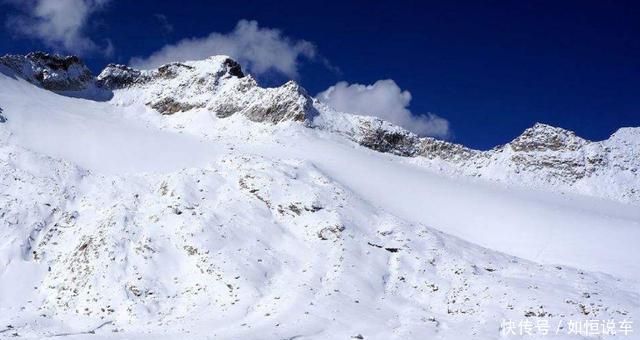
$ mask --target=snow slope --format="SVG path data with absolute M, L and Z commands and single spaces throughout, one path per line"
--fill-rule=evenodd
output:
M 640 213 L 637 205 L 576 194 L 525 189 L 438 170 L 428 158 L 407 158 L 362 147 L 359 125 L 364 118 L 333 112 L 316 103 L 310 108 L 305 91 L 292 83 L 273 89 L 260 89 L 249 76 L 240 76 L 224 56 L 167 68 L 170 77 L 145 70 L 143 81 L 111 90 L 109 101 L 98 101 L 64 96 L 38 88 L 5 68 L 0 75 L 0 106 L 7 121 L 0 124 L 0 328 L 0 335 L 46 337 L 55 335 L 133 338 L 206 337 L 272 339 L 310 338 L 421 339 L 494 339 L 499 337 L 502 318 L 560 321 L 587 319 L 635 320 L 640 312 L 640 252 L 635 245 L 640 238 Z M 171 115 L 159 115 L 155 99 L 165 104 Z M 172 68 L 189 71 L 171 73 Z

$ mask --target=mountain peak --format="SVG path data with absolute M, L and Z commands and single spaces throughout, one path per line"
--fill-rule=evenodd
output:
M 611 141 L 622 141 L 627 144 L 640 145 L 640 127 L 624 127 L 619 129 L 614 133 L 613 133 L 609 139 Z
M 313 100 L 304 89 L 294 81 L 290 81 L 276 88 L 263 88 L 249 75 L 245 75 L 239 63 L 225 55 L 217 55 L 201 60 L 168 63 L 151 70 L 138 70 L 124 65 L 110 64 L 101 72 L 96 81 L 98 86 L 111 90 L 128 89 L 124 92 L 114 91 L 117 100 L 124 102 L 141 102 L 164 115 L 204 108 L 223 118 L 239 113 L 253 121 L 277 123 L 283 121 L 304 121 L 316 114 L 313 104 Z
M 240 64 L 233 59 L 227 56 L 225 60 L 224 58 L 223 64 L 227 69 L 228 73 L 239 78 L 243 78 L 245 75 L 242 70 Z
M 87 88 L 93 81 L 93 76 L 91 72 L 80 58 L 72 55 L 68 56 L 64 56 L 57 54 L 51 54 L 39 51 L 29 53 L 26 55 L 5 55 L 0 58 L 0 64 L 4 65 L 26 80 L 45 89 L 54 91 L 81 90 Z
M 53 69 L 63 70 L 67 70 L 71 67 L 76 64 L 84 67 L 85 66 L 82 60 L 77 56 L 73 55 L 69 55 L 65 56 L 58 54 L 50 54 L 45 52 L 39 51 L 34 51 L 36 52 L 31 52 L 26 55 L 25 58 L 34 62 L 47 64 L 46 65 Z
M 537 123 L 527 129 L 510 143 L 511 148 L 515 151 L 539 151 L 576 150 L 588 142 L 588 141 L 575 135 L 575 132 L 541 123 Z
M 104 88 L 112 89 L 123 88 L 135 82 L 141 76 L 141 71 L 121 64 L 108 64 L 106 68 L 102 70 L 100 74 L 96 78 L 97 85 Z
M 155 69 L 147 70 L 139 70 L 125 65 L 117 64 L 110 64 L 96 77 L 96 82 L 98 86 L 112 90 L 128 87 L 134 84 L 141 84 L 160 79 L 191 78 L 197 78 L 199 82 L 204 82 L 208 78 L 218 79 L 226 76 L 240 78 L 244 78 L 245 76 L 239 63 L 225 55 L 215 55 L 202 60 L 169 63 L 162 65 Z

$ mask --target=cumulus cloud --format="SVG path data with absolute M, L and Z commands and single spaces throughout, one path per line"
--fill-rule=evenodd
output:
M 59 50 L 64 50 L 77 53 L 91 52 L 99 50 L 112 50 L 112 46 L 109 42 L 106 48 L 100 48 L 95 42 L 85 35 L 84 30 L 89 17 L 95 12 L 103 8 L 110 0 L 7 0 L 7 2 L 14 5 L 24 13 L 10 16 L 6 25 L 17 34 L 42 40 L 47 46 Z
M 370 116 L 375 116 L 403 127 L 422 136 L 431 136 L 441 138 L 447 138 L 450 132 L 449 127 L 449 122 L 443 118 L 431 113 L 419 115 L 413 114 L 408 108 L 412 97 L 409 91 L 404 91 L 391 79 L 377 81 L 373 85 L 351 84 L 344 82 L 340 82 L 317 95 L 317 99 L 339 111 Z
M 226 33 L 212 33 L 205 37 L 199 38 L 189 38 L 181 40 L 174 44 L 166 45 L 146 58 L 137 57 L 130 60 L 130 65 L 137 68 L 147 69 L 154 68 L 169 62 L 203 59 L 210 56 L 219 54 L 228 55 L 237 60 L 252 73 L 259 75 L 271 71 L 276 71 L 292 78 L 297 78 L 300 59 L 314 59 L 317 54 L 316 48 L 312 43 L 302 40 L 293 40 L 283 35 L 279 29 L 260 27 L 256 21 L 240 20 L 232 32 Z

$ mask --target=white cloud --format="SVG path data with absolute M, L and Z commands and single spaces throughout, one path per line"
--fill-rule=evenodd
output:
M 174 28 L 170 23 L 166 15 L 159 13 L 154 14 L 155 17 L 159 22 L 165 34 L 169 34 L 169 33 L 173 32 Z
M 203 59 L 212 55 L 222 54 L 231 56 L 239 62 L 252 73 L 259 75 L 269 71 L 276 71 L 293 78 L 297 78 L 299 60 L 303 58 L 312 59 L 316 57 L 316 48 L 312 43 L 302 40 L 293 41 L 282 34 L 281 30 L 260 27 L 256 21 L 240 20 L 232 32 L 224 33 L 214 32 L 203 38 L 189 38 L 181 40 L 174 44 L 166 45 L 146 58 L 135 57 L 130 61 L 130 65 L 137 68 L 147 69 L 154 68 L 169 62 Z
M 377 117 L 403 127 L 422 136 L 430 136 L 442 138 L 447 138 L 450 132 L 449 127 L 449 122 L 445 119 L 434 114 L 415 115 L 408 108 L 412 97 L 409 91 L 404 91 L 391 79 L 377 81 L 373 85 L 351 84 L 344 82 L 340 82 L 317 95 L 317 99 L 339 111 Z
M 25 12 L 20 15 L 10 16 L 7 22 L 7 26 L 18 34 L 42 40 L 47 46 L 72 52 L 79 53 L 96 51 L 101 49 L 96 43 L 84 34 L 84 29 L 90 15 L 104 7 L 110 0 L 28 0 L 24 1 L 14 0 L 7 1 Z M 107 49 L 114 48 L 108 44 Z

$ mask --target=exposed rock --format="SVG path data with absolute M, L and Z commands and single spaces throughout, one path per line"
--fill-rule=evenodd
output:
M 230 58 L 227 58 L 224 62 L 224 64 L 227 68 L 227 72 L 231 75 L 239 78 L 243 78 L 245 76 L 239 63 L 238 63 L 234 60 Z
M 477 150 L 470 149 L 462 145 L 448 142 L 429 137 L 421 138 L 419 144 L 417 145 L 418 155 L 432 159 L 440 159 L 450 161 L 462 161 L 471 159 L 473 157 L 479 156 L 483 153 Z
M 488 151 L 474 150 L 461 145 L 428 137 L 420 137 L 404 129 L 373 117 L 349 115 L 335 112 L 321 104 L 317 104 L 322 114 L 315 122 L 315 127 L 339 133 L 361 145 L 377 151 L 408 157 L 414 157 L 416 162 L 452 176 L 480 177 L 498 182 L 556 190 L 567 190 L 595 196 L 633 202 L 640 201 L 640 128 L 623 128 L 606 141 L 592 142 L 577 136 L 573 132 L 539 123 L 526 130 L 511 142 Z M 613 184 L 606 181 L 613 176 L 620 179 Z
M 357 142 L 366 147 L 378 151 L 391 153 L 402 156 L 416 156 L 418 152 L 416 146 L 419 141 L 418 137 L 414 134 L 402 129 L 397 129 L 388 128 L 382 120 L 376 119 L 371 121 L 364 121 L 361 126 L 362 138 Z
M 543 171 L 552 173 L 555 179 L 561 182 L 568 183 L 572 183 L 579 179 L 583 178 L 588 172 L 585 166 L 584 158 L 580 157 L 572 158 L 568 158 L 563 155 L 550 155 L 542 157 L 524 153 L 511 156 L 512 168 L 516 173 L 527 172 L 534 172 Z
M 128 87 L 144 79 L 142 76 L 141 71 L 134 69 L 124 65 L 116 64 L 109 64 L 98 76 L 96 79 L 96 84 L 101 87 L 113 90 Z
M 32 83 L 48 90 L 57 91 L 76 91 L 84 89 L 90 86 L 93 82 L 93 77 L 90 71 L 82 61 L 77 56 L 63 56 L 55 54 L 49 54 L 42 52 L 33 52 L 26 55 L 7 55 L 0 57 L 0 63 L 11 69 L 23 78 Z
M 585 145 L 588 141 L 576 136 L 574 132 L 540 123 L 536 123 L 533 127 L 527 129 L 518 137 L 509 144 L 514 151 L 556 151 L 561 150 L 570 151 L 574 151 Z
M 183 68 L 189 70 L 193 70 L 193 67 L 185 64 L 176 62 L 174 63 L 166 64 L 158 68 L 154 75 L 157 77 L 168 79 L 172 79 L 176 78 Z
M 239 64 L 227 56 L 214 56 L 205 60 L 166 64 L 155 70 L 141 71 L 122 65 L 109 65 L 97 78 L 97 85 L 111 89 L 121 89 L 125 88 L 139 93 L 128 100 L 142 101 L 162 114 L 171 114 L 197 108 L 206 108 L 222 119 L 235 114 L 241 114 L 255 122 L 278 123 L 284 121 L 304 121 L 318 113 L 313 105 L 313 100 L 302 87 L 292 81 L 275 88 L 261 88 L 254 79 L 244 74 Z
M 13 70 L 20 76 L 46 89 L 58 91 L 72 91 L 85 89 L 94 83 L 100 88 L 111 90 L 126 89 L 141 90 L 138 97 L 132 99 L 142 101 L 162 114 L 171 114 L 206 107 L 222 118 L 239 113 L 256 122 L 278 123 L 284 121 L 301 121 L 318 114 L 313 105 L 313 100 L 302 87 L 292 81 L 275 88 L 260 88 L 254 79 L 244 74 L 240 65 L 228 56 L 215 56 L 201 61 L 169 63 L 154 70 L 138 70 L 124 65 L 110 64 L 94 79 L 91 73 L 78 57 L 53 55 L 40 52 L 25 55 L 8 55 L 0 58 L 0 62 Z
M 170 115 L 178 112 L 182 112 L 187 111 L 198 106 L 186 103 L 182 103 L 175 100 L 171 98 L 164 98 L 156 102 L 150 104 L 151 107 L 160 113 L 164 115 Z
M 429 159 L 439 159 L 451 161 L 460 161 L 467 160 L 482 153 L 482 152 L 470 149 L 458 144 L 448 142 L 429 137 L 420 137 L 413 133 L 394 125 L 376 118 L 362 119 L 359 124 L 359 132 L 356 134 L 352 134 L 352 138 L 361 145 L 374 150 L 409 157 L 423 156 Z
M 260 93 L 265 100 L 258 100 L 251 102 L 244 107 L 240 107 L 238 111 L 246 116 L 251 120 L 257 122 L 265 122 L 278 123 L 284 121 L 303 121 L 308 117 L 316 114 L 312 99 L 308 95 L 305 90 L 292 80 L 280 87 L 271 89 L 253 88 Z

